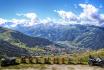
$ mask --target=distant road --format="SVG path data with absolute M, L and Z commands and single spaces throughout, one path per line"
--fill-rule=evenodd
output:
M 21 69 L 2 69 L 5 70 L 104 70 L 104 68 L 99 67 L 95 66 L 83 65 L 59 65 L 53 64 L 55 65 L 47 65 L 47 67 L 43 69 L 40 69 L 36 68 L 38 69 L 34 68 L 29 68 L 23 69 L 25 68 Z

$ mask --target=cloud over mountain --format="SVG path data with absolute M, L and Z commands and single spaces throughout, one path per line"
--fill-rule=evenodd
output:
M 24 14 L 16 14 L 17 16 L 21 16 L 26 17 L 26 18 L 24 22 L 25 24 L 26 22 L 28 26 L 32 26 L 37 23 L 39 23 L 39 20 L 36 13 L 26 13 Z M 22 19 L 22 21 L 23 21 L 23 20 Z
M 57 12 L 59 16 L 59 18 L 60 16 L 62 20 L 63 18 L 63 21 L 67 21 L 65 22 L 73 24 L 71 23 L 74 22 L 72 23 L 85 24 L 89 24 L 99 26 L 104 22 L 104 14 L 99 14 L 99 9 L 94 6 L 90 4 L 79 4 L 79 6 L 84 10 L 78 15 L 77 15 L 74 13 L 70 11 L 66 11 L 62 10 L 58 11 L 55 10 L 55 12 Z
M 6 22 L 8 22 L 4 19 L 0 18 L 0 25 L 1 25 Z
M 36 24 L 44 23 L 44 24 L 48 23 L 46 24 L 50 23 L 54 23 L 61 24 L 59 23 L 64 24 L 88 24 L 92 25 L 101 26 L 104 24 L 104 14 L 100 13 L 99 12 L 99 8 L 97 8 L 94 6 L 90 4 L 81 4 L 77 5 L 81 8 L 82 8 L 82 13 L 81 11 L 79 15 L 71 11 L 59 10 L 53 10 L 55 11 L 53 12 L 58 14 L 56 15 L 60 17 L 60 19 L 56 20 L 51 19 L 53 18 L 47 17 L 44 19 L 40 19 L 38 15 L 35 13 L 34 12 L 24 13 L 20 14 L 22 13 L 17 13 L 16 15 L 24 18 L 22 19 L 18 19 L 14 18 L 10 20 L 5 20 L 7 19 L 0 18 L 0 26 L 4 24 L 6 23 L 4 22 L 10 22 L 14 23 L 10 26 L 12 27 L 16 27 L 19 23 L 19 25 L 28 26 L 34 26 Z

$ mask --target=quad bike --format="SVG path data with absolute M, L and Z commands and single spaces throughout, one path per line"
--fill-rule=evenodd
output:
M 104 59 L 98 58 L 93 58 L 95 57 L 91 58 L 93 57 L 89 57 L 88 64 L 91 66 L 99 66 L 104 67 Z
M 14 57 L 9 57 L 7 58 L 2 58 L 1 61 L 1 66 L 8 66 L 13 65 L 17 65 L 19 63 L 16 63 L 16 58 Z

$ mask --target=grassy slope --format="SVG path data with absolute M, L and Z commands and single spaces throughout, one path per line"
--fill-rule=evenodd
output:
M 2 28 L 2 27 L 0 27 L 0 40 L 2 40 L 5 41 L 11 44 L 10 44 L 20 48 L 22 48 L 28 50 L 29 52 L 34 52 L 35 51 L 35 52 L 40 52 L 41 51 L 41 52 L 45 50 L 43 48 L 41 48 L 42 46 L 46 46 L 53 43 L 48 40 L 43 38 L 38 38 L 38 37 L 31 37 L 24 34 L 23 34 L 17 31 L 11 30 L 6 28 Z M 37 48 L 38 47 L 38 48 Z M 40 48 L 39 48 L 40 47 Z

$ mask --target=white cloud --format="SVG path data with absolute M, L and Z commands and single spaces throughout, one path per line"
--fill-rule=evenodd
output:
M 86 22 L 90 22 L 88 23 L 99 26 L 103 23 L 104 23 L 104 14 L 99 14 L 99 9 L 93 6 L 94 5 L 86 4 L 79 4 L 79 7 L 80 5 L 83 9 L 83 11 L 80 15 L 81 20 Z
M 104 24 L 104 14 L 100 14 L 99 18 L 98 19 L 100 24 Z
M 99 13 L 99 9 L 94 6 L 90 4 L 80 4 L 78 5 L 82 8 L 82 12 L 78 15 L 77 15 L 74 13 L 70 11 L 58 10 L 60 11 L 53 10 L 58 13 L 59 17 L 61 17 L 61 23 L 65 24 L 64 23 L 78 24 L 76 23 L 81 24 L 87 24 L 100 26 L 101 23 L 104 23 L 104 15 L 100 14 Z
M 81 11 L 79 15 L 78 15 L 71 11 L 58 10 L 54 10 L 54 12 L 56 12 L 60 18 L 61 19 L 52 18 L 54 19 L 47 17 L 44 19 L 40 19 L 37 14 L 32 12 L 28 13 L 21 13 L 23 14 L 19 13 L 15 15 L 22 17 L 24 18 L 22 19 L 18 19 L 14 18 L 8 21 L 4 19 L 0 18 L 0 25 L 4 24 L 6 22 L 13 22 L 13 24 L 11 24 L 11 27 L 16 27 L 17 25 L 30 26 L 35 26 L 33 25 L 42 23 L 44 24 L 53 23 L 68 24 L 88 24 L 100 26 L 100 25 L 104 24 L 104 14 L 99 14 L 99 9 L 92 5 L 87 3 L 88 4 L 79 4 L 79 7 L 83 8 L 82 9 L 82 13 Z M 75 9 L 77 9 L 78 8 L 76 4 L 74 4 Z
M 27 13 L 23 14 L 16 14 L 16 15 L 21 17 L 21 16 L 25 18 L 21 19 L 14 18 L 7 21 L 1 18 L 0 19 L 0 25 L 5 24 L 2 26 L 10 28 L 11 27 L 16 27 L 17 25 L 28 26 L 26 27 L 30 26 L 34 26 L 36 24 L 41 24 L 39 23 L 47 24 L 53 22 L 53 20 L 52 19 L 48 17 L 44 19 L 39 19 L 35 13 Z M 11 22 L 11 24 L 7 23 L 10 22 Z M 6 24 L 4 23 L 7 22 Z
M 10 22 L 14 23 L 10 26 L 13 27 L 14 27 L 20 24 L 22 25 L 26 25 L 28 22 L 28 20 L 24 19 L 14 19 L 16 18 L 10 20 Z
M 36 13 L 26 13 L 24 14 L 18 13 L 15 15 L 19 16 L 23 16 L 31 19 L 36 18 L 37 18 L 37 17 Z
M 0 25 L 4 24 L 4 23 L 8 21 L 2 18 L 0 18 Z
M 92 5 L 90 4 L 79 4 L 80 7 L 83 8 L 83 12 L 86 14 L 90 15 L 90 14 L 98 12 L 98 9 Z
M 53 22 L 53 20 L 49 17 L 45 18 L 47 19 L 43 19 L 39 22 L 41 23 L 46 24 Z
M 15 14 L 18 16 L 22 16 L 28 18 L 24 20 L 19 21 L 21 22 L 22 21 L 26 21 L 24 22 L 25 26 L 32 26 L 40 22 L 39 21 L 39 20 L 36 14 L 37 13 L 28 13 L 24 14 Z
M 83 10 L 83 11 L 79 16 L 81 20 L 86 21 L 95 21 L 95 19 L 93 19 L 92 15 L 97 13 L 98 11 L 99 10 L 95 7 L 89 4 L 79 4 L 79 5 Z
M 27 13 L 23 15 L 26 16 L 28 18 L 33 19 L 37 18 L 37 15 L 34 13 Z
M 16 24 L 20 24 L 26 22 L 26 19 L 13 19 L 10 21 Z
M 64 10 L 57 11 L 55 9 L 55 12 L 57 12 L 60 17 L 66 22 L 75 22 L 75 24 L 77 20 L 78 22 L 78 17 L 73 13 L 69 11 L 68 12 L 66 11 L 62 11 Z

